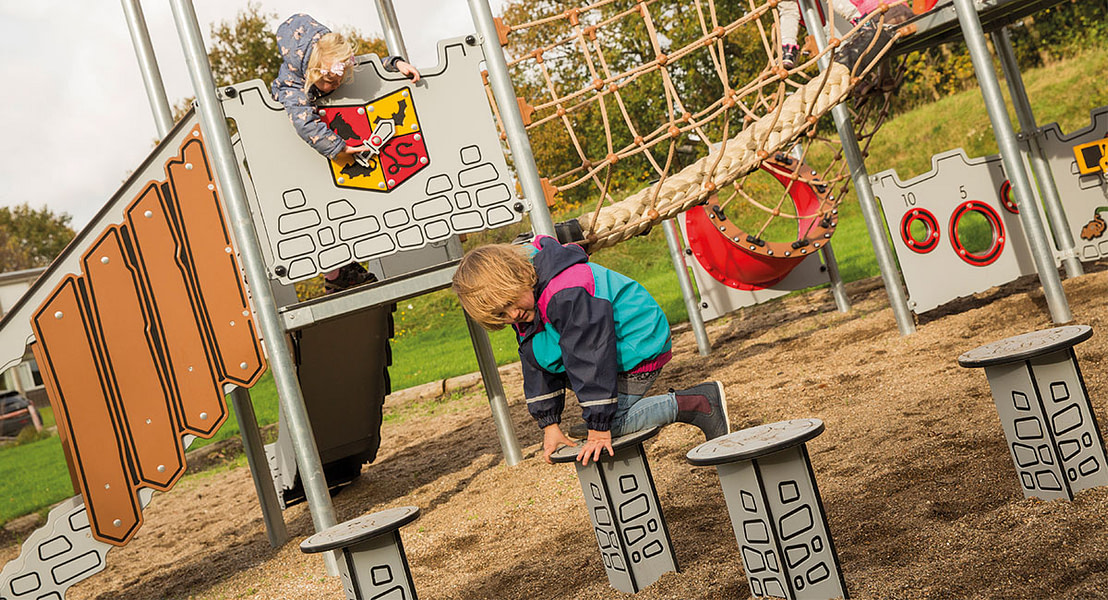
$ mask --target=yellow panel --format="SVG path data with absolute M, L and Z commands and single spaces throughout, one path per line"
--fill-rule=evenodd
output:
M 137 467 L 140 481 L 156 489 L 167 490 L 183 475 L 185 459 L 171 399 L 173 395 L 156 358 L 157 352 L 154 339 L 150 335 L 153 328 L 144 309 L 140 285 L 140 276 L 126 260 L 119 228 L 112 226 L 83 256 L 83 268 L 88 288 L 90 306 L 93 310 L 115 388 L 123 426 L 122 433 Z
M 400 123 L 395 124 L 394 139 L 422 132 L 409 88 L 404 88 L 373 100 L 366 104 L 366 116 L 372 125 L 376 125 L 382 119 L 395 121 L 399 117 Z M 371 171 L 367 174 L 364 168 L 356 167 L 354 157 L 344 154 L 330 162 L 333 178 L 338 186 L 382 192 L 387 192 L 396 186 L 396 182 L 389 184 L 389 177 L 382 167 L 379 156 L 371 158 Z M 349 169 L 353 171 L 343 172 Z
M 141 525 L 142 518 L 135 488 L 130 478 L 126 445 L 117 432 L 118 427 L 101 375 L 96 339 L 82 308 L 78 278 L 68 275 L 35 315 L 32 324 L 37 341 L 40 370 L 57 395 L 51 400 L 60 410 L 56 412 L 60 435 L 67 441 L 77 485 L 85 499 L 94 537 L 109 544 L 124 545 Z
M 329 162 L 335 182 L 342 186 L 377 191 L 387 191 L 384 173 L 378 162 L 374 162 L 374 168 L 367 176 L 363 169 L 358 169 L 359 176 L 355 177 L 343 172 L 344 169 L 353 168 L 355 161 L 350 155 L 341 155 Z
M 1108 139 L 1103 139 L 1076 146 L 1073 149 L 1078 169 L 1080 174 L 1085 175 L 1093 174 L 1103 171 L 1108 171 Z
M 407 135 L 420 131 L 420 128 L 409 89 L 403 88 L 385 96 L 375 99 L 367 105 L 367 114 L 370 118 L 371 123 L 375 122 L 374 115 L 382 115 L 392 117 L 398 114 L 403 110 L 402 122 L 395 132 L 396 137 Z M 458 118 L 465 118 L 462 114 Z

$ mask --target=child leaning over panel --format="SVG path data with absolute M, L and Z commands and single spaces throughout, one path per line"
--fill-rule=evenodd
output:
M 573 445 L 560 428 L 567 384 L 577 395 L 588 430 L 587 441 L 577 457 L 584 464 L 599 459 L 604 448 L 613 456 L 612 435 L 621 436 L 652 427 L 681 422 L 698 426 L 709 440 L 729 433 L 723 386 L 718 382 L 706 382 L 688 389 L 644 398 L 665 363 L 672 357 L 668 322 L 659 305 L 638 282 L 589 261 L 585 251 L 575 244 L 562 245 L 552 237 L 539 236 L 525 246 L 501 244 L 478 247 L 464 256 L 454 276 L 452 287 L 466 312 L 485 328 L 495 330 L 511 324 L 517 333 L 528 410 L 544 431 L 543 454 L 545 461 L 562 445 Z
M 278 27 L 276 37 L 282 57 L 282 63 L 277 77 L 271 84 L 271 96 L 283 105 L 298 135 L 315 150 L 328 159 L 333 159 L 343 154 L 356 154 L 370 149 L 367 145 L 348 146 L 343 138 L 329 128 L 317 114 L 319 100 L 334 91 L 342 84 L 352 79 L 354 72 L 354 45 L 341 34 L 332 32 L 307 14 L 294 14 Z M 373 276 L 357 263 L 353 263 L 325 274 L 325 291 L 332 292 L 373 280 Z M 420 80 L 419 72 L 399 56 L 390 56 L 381 60 L 385 69 L 403 74 L 416 83 Z

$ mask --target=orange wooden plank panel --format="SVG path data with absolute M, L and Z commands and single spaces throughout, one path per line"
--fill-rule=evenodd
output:
M 211 437 L 228 416 L 218 375 L 211 365 L 201 330 L 198 313 L 191 300 L 184 262 L 179 255 L 180 250 L 174 237 L 171 218 L 166 209 L 157 185 L 152 183 L 127 211 L 127 221 L 134 244 L 135 257 L 146 278 L 150 299 L 163 335 L 163 343 L 180 404 L 177 408 L 182 430 L 204 438 Z
M 163 378 L 163 370 L 158 362 L 153 329 L 143 305 L 140 276 L 126 260 L 121 231 L 116 225 L 107 230 L 83 256 L 83 266 L 90 302 L 98 327 L 112 380 L 117 393 L 123 435 L 136 465 L 140 482 L 160 490 L 167 490 L 184 474 L 185 458 L 177 425 L 170 385 Z
M 197 127 L 192 138 L 183 145 L 181 159 L 167 163 L 168 180 L 180 235 L 189 256 L 197 300 L 202 307 L 201 318 L 205 318 L 210 334 L 216 366 L 224 381 L 246 386 L 253 385 L 265 370 L 256 330 L 247 301 L 245 288 L 215 187 L 211 169 Z
M 52 371 L 48 368 L 49 358 L 45 353 L 41 344 L 36 340 L 30 346 L 37 365 L 40 365 L 41 375 L 43 384 L 46 389 L 55 420 L 57 431 L 69 472 L 72 486 L 74 490 L 80 492 L 83 488 L 73 457 L 68 435 L 69 425 L 66 417 L 65 408 L 55 382 Z M 39 332 L 35 328 L 36 337 Z
M 140 507 L 129 471 L 126 445 L 117 432 L 118 424 L 98 366 L 99 354 L 94 333 L 83 310 L 77 277 L 71 275 L 63 280 L 31 320 L 41 356 L 40 369 L 55 391 L 62 417 L 57 420 L 67 439 L 76 482 L 85 499 L 95 538 L 110 544 L 123 545 L 131 538 L 142 522 Z

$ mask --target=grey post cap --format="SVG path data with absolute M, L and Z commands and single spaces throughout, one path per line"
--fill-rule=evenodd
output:
M 824 430 L 824 423 L 819 419 L 812 418 L 783 421 L 745 429 L 705 442 L 688 452 L 687 459 L 692 465 L 705 466 L 724 464 L 757 458 L 804 443 L 820 435 Z
M 372 538 L 394 531 L 418 518 L 420 511 L 418 507 L 406 506 L 377 512 L 335 525 L 304 540 L 299 546 L 303 553 L 317 553 L 349 547 Z
M 654 436 L 660 431 L 660 427 L 653 427 L 622 436 L 613 438 L 612 443 L 613 450 L 617 452 L 623 448 L 638 444 Z M 564 446 L 553 453 L 550 457 L 554 463 L 569 463 L 575 461 L 582 445 L 576 446 Z M 606 452 L 603 452 L 599 462 L 612 459 Z
M 978 367 L 986 367 L 1011 363 L 1026 360 L 1071 347 L 1090 338 L 1093 330 L 1088 325 L 1068 325 L 1040 331 L 1031 332 L 1007 338 L 978 347 L 959 356 L 958 361 L 959 365 L 967 368 Z

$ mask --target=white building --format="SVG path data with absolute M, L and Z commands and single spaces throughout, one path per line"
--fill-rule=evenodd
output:
M 0 391 L 16 390 L 40 407 L 46 406 L 47 399 L 39 369 L 33 358 L 28 354 L 24 362 L 0 374 Z M 30 269 L 5 273 L 0 273 L 0 318 L 8 312 L 30 288 L 33 283 L 48 269 L 45 267 Z

